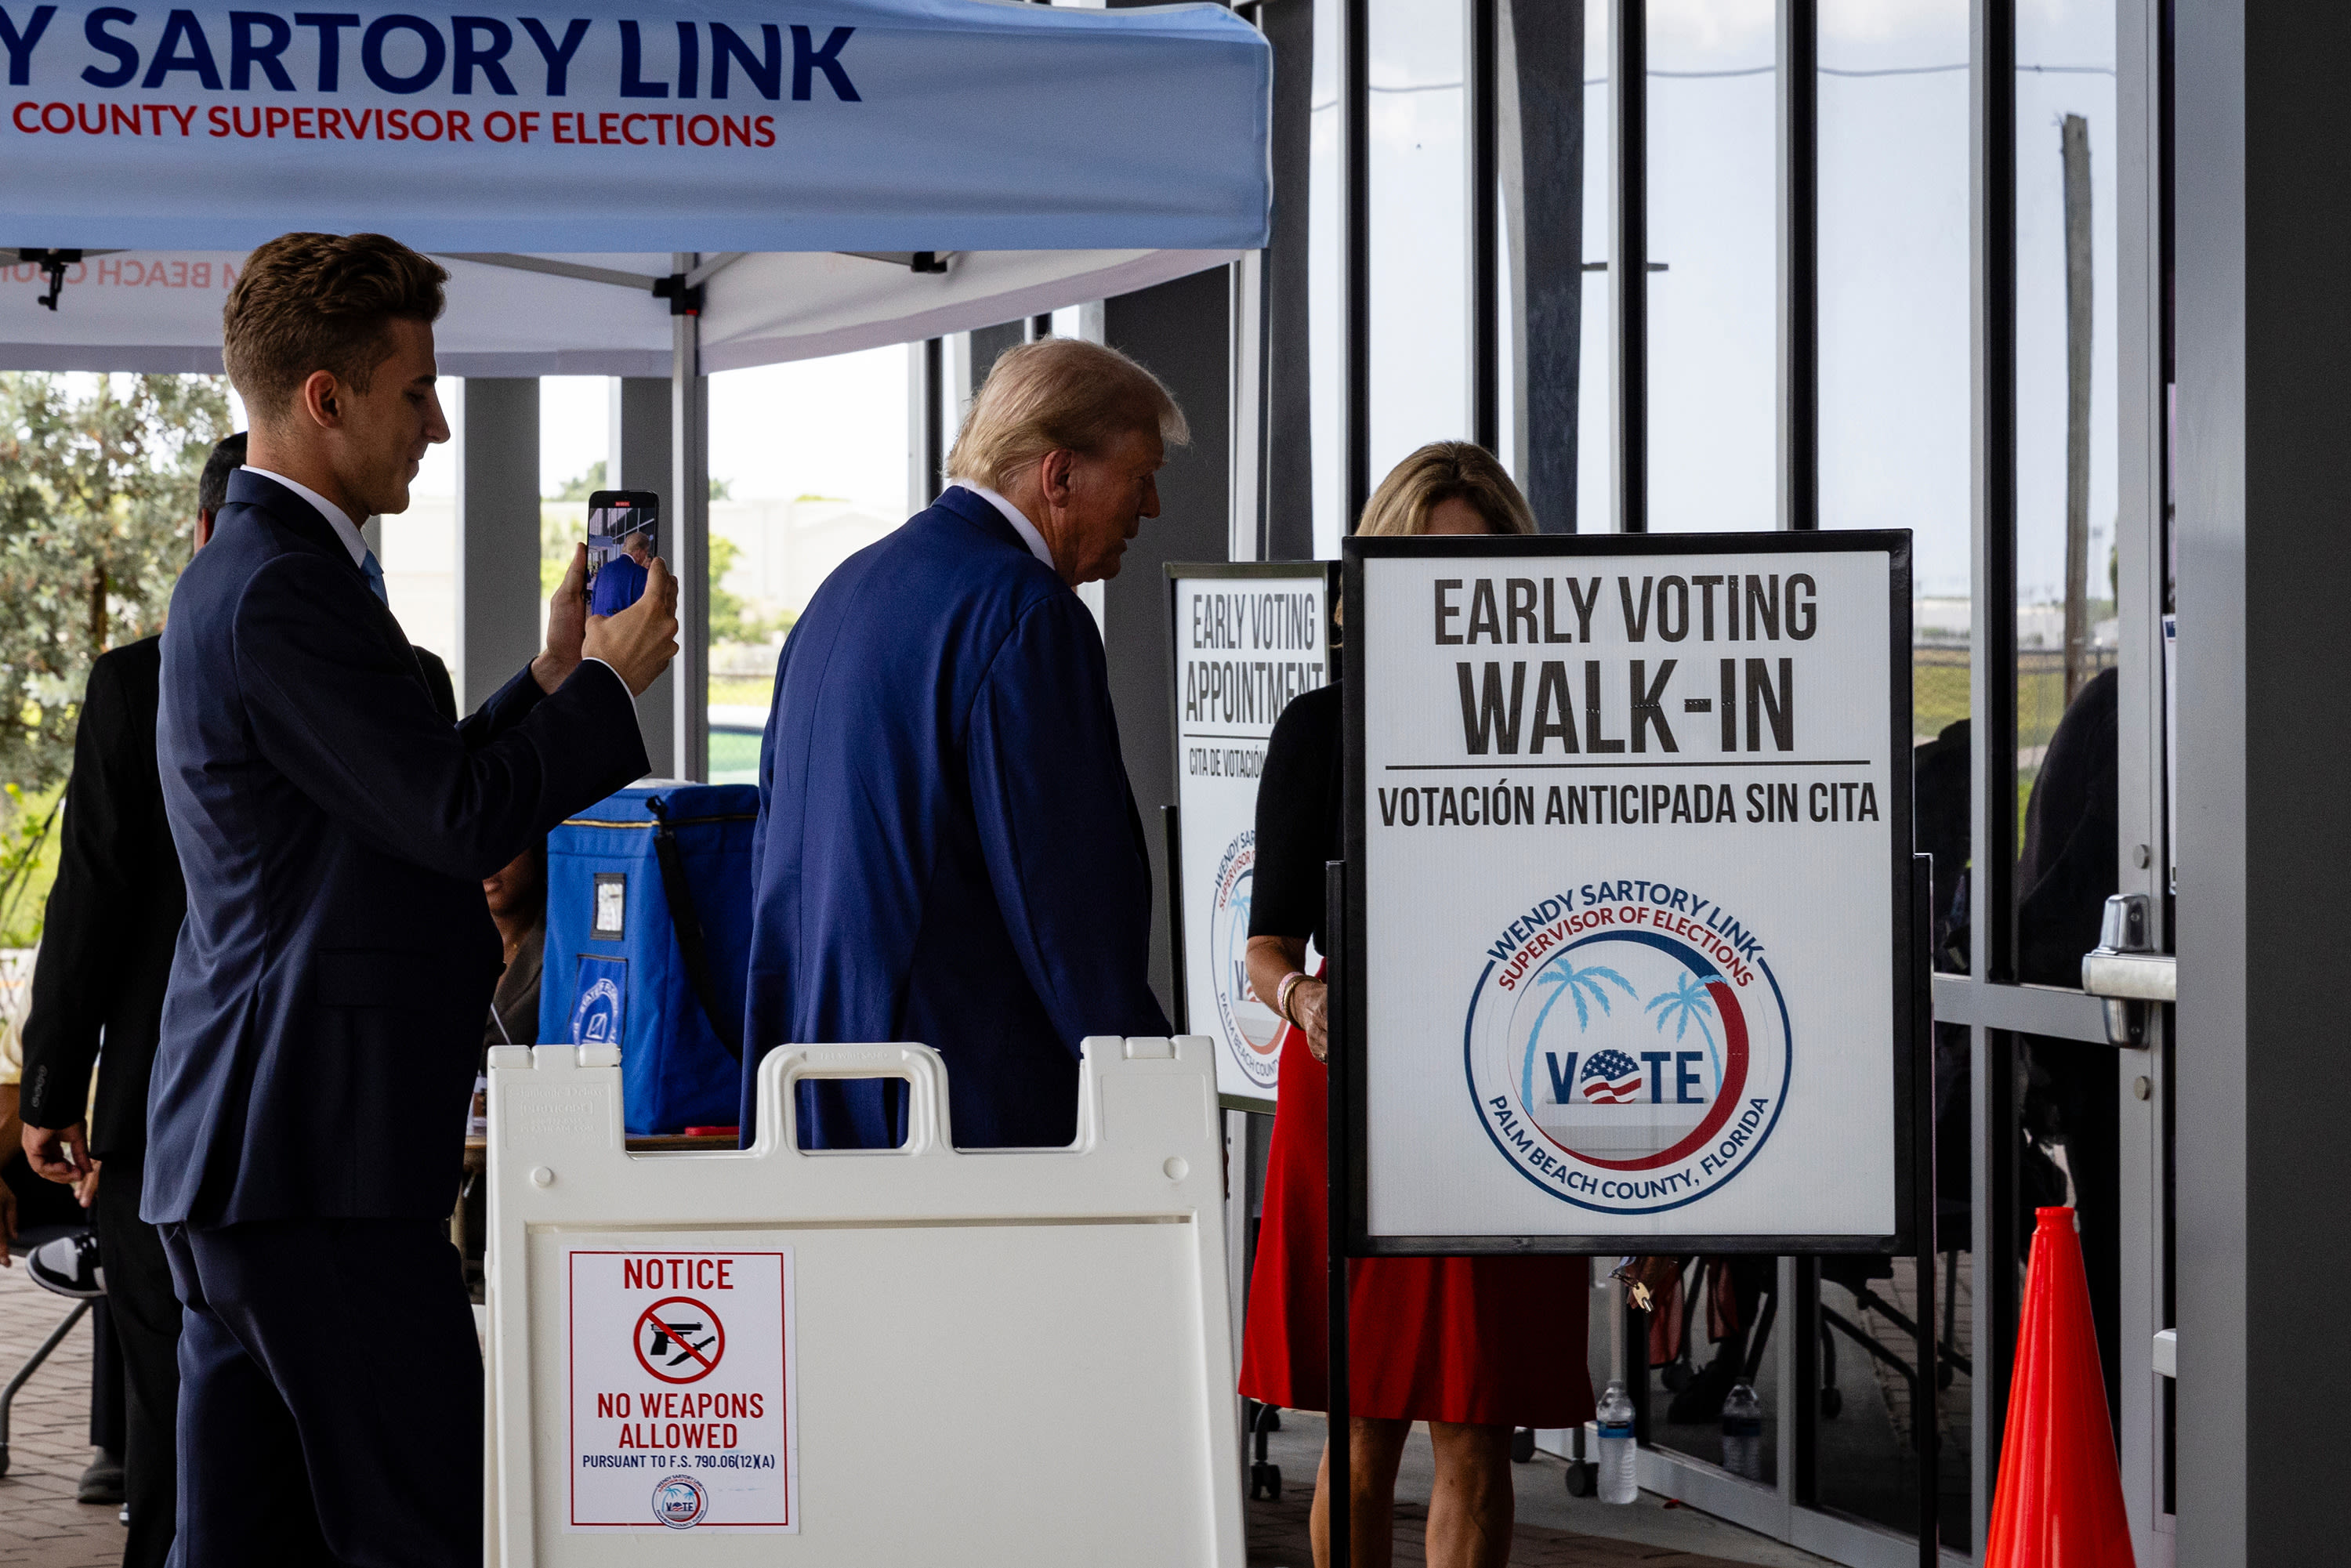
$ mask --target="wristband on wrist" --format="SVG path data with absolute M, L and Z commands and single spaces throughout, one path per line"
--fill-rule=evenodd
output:
M 1290 998 L 1297 984 L 1310 977 L 1301 971 L 1294 969 L 1284 976 L 1278 988 L 1276 1011 L 1282 1019 L 1293 1027 L 1300 1027 L 1290 1010 Z

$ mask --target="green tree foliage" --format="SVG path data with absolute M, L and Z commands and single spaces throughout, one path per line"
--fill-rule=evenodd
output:
M 741 552 L 736 541 L 713 532 L 709 540 L 709 632 L 711 643 L 757 643 L 764 640 L 768 629 L 764 621 L 747 612 L 740 598 L 725 588 L 724 583 Z
M 607 465 L 603 459 L 597 459 L 582 474 L 564 483 L 559 492 L 549 499 L 585 503 L 593 491 L 608 487 L 606 482 Z
M 548 499 L 585 503 L 594 491 L 609 487 L 606 481 L 607 465 L 604 459 L 597 459 L 582 474 L 564 482 L 559 492 Z M 709 501 L 731 500 L 731 481 L 713 477 L 709 482 Z
M 19 893 L 46 837 L 28 805 L 47 799 L 70 769 L 75 721 L 90 663 L 100 651 L 160 631 L 172 584 L 191 551 L 198 476 L 212 445 L 231 428 L 225 381 L 208 377 L 0 373 L 0 780 L 12 787 L 0 800 L 0 885 Z

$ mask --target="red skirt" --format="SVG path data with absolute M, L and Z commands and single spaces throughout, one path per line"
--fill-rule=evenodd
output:
M 1594 1414 L 1587 1357 L 1589 1274 L 1585 1258 L 1366 1258 L 1350 1265 L 1351 1411 L 1354 1416 L 1541 1427 L 1578 1426 Z M 1327 1071 L 1295 1029 L 1284 1032 L 1263 1213 L 1249 1299 L 1239 1392 L 1279 1408 L 1328 1410 Z

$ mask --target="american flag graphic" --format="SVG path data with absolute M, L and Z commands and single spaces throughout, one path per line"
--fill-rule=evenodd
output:
M 1640 1064 L 1626 1053 L 1612 1049 L 1594 1053 L 1579 1074 L 1580 1090 L 1589 1103 L 1606 1104 L 1620 1104 L 1635 1101 L 1645 1082 Z

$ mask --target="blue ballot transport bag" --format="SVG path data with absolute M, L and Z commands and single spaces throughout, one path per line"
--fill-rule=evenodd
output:
M 554 828 L 548 841 L 546 955 L 538 1034 L 539 1041 L 621 1048 L 626 1132 L 640 1135 L 700 1125 L 734 1125 L 738 1118 L 742 1025 L 751 923 L 751 841 L 758 799 L 755 787 L 666 782 L 637 785 L 610 797 Z

